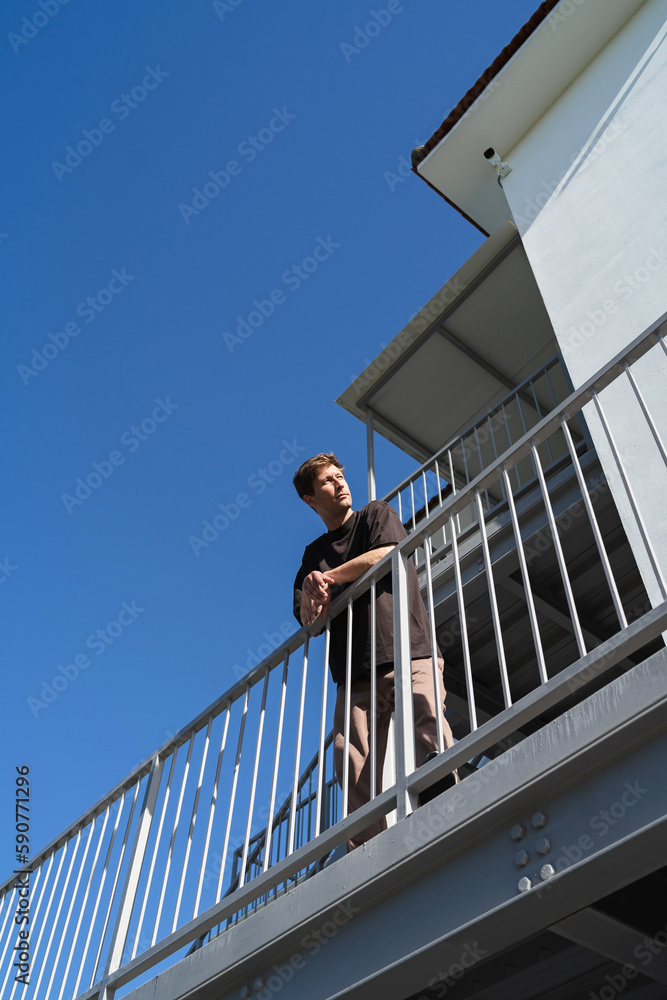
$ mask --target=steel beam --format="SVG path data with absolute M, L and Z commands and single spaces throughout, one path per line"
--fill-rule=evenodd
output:
M 644 975 L 660 983 L 667 984 L 667 956 L 660 946 L 655 954 L 648 951 L 646 945 L 647 935 L 639 930 L 593 907 L 588 907 L 552 925 L 550 930 L 581 946 L 605 956 L 623 965 L 631 965 Z M 650 961 L 640 961 L 638 957 L 643 955 L 650 956 Z
M 502 373 L 493 365 L 480 355 L 472 348 L 459 339 L 456 335 L 450 332 L 443 324 L 439 328 L 437 332 L 449 343 L 471 360 L 479 367 L 512 392 L 517 391 L 518 385 Z M 523 392 L 520 394 L 524 401 L 530 404 L 531 408 L 535 409 L 535 401 L 531 400 L 527 393 Z
M 389 419 L 376 411 L 373 411 L 374 427 L 383 427 L 392 435 L 402 442 L 399 447 L 404 450 L 422 464 L 428 462 L 433 453 L 431 448 L 421 442 L 419 442 L 405 431 L 399 428 Z M 393 440 L 390 436 L 388 440 Z

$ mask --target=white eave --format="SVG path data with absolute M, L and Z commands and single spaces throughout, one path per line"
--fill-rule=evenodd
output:
M 483 230 L 491 234 L 508 215 L 507 204 L 495 171 L 484 157 L 484 151 L 490 146 L 511 163 L 512 150 L 533 125 L 647 0 L 562 0 L 528 38 L 459 120 L 417 167 L 417 172 Z

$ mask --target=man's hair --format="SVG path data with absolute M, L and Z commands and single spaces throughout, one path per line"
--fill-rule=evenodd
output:
M 333 453 L 321 453 L 306 460 L 298 469 L 293 478 L 293 483 L 300 498 L 303 499 L 305 495 L 313 495 L 314 491 L 313 484 L 314 480 L 320 471 L 325 468 L 332 465 L 344 472 L 344 467 Z

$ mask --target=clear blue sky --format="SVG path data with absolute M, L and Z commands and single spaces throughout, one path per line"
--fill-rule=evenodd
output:
M 4 689 L 0 880 L 12 870 L 14 766 L 31 766 L 33 850 L 39 849 L 225 690 L 267 638 L 293 626 L 290 590 L 303 548 L 323 527 L 292 491 L 291 476 L 301 459 L 331 449 L 346 463 L 356 507 L 366 502 L 365 427 L 333 403 L 336 397 L 475 249 L 483 237 L 414 176 L 391 180 L 538 6 L 536 0 L 453 2 L 449 0 L 394 0 L 390 19 L 382 2 L 275 3 L 268 0 L 92 4 L 77 0 L 10 0 L 0 12 L 4 127 L 1 136 L 4 197 L 0 221 L 4 319 L 2 347 L 3 477 L 0 558 Z M 398 482 L 414 464 L 388 445 L 378 452 L 380 496 Z M 193 542 L 222 504 L 236 517 L 206 546 Z M 78 663 L 83 668 L 47 706 L 44 686 Z M 364 47 L 352 45 L 374 9 L 384 23 Z

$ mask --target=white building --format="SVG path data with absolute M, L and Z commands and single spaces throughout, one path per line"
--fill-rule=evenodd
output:
M 666 568 L 667 417 L 665 413 L 667 302 L 667 3 L 663 0 L 548 0 L 413 159 L 415 171 L 489 238 L 338 400 L 367 426 L 370 495 L 374 496 L 373 437 L 380 432 L 422 464 L 387 497 L 407 525 L 408 537 L 331 607 L 342 614 L 387 571 L 393 573 L 397 683 L 395 772 L 366 807 L 348 816 L 331 773 L 326 640 L 298 632 L 32 860 L 31 986 L 13 985 L 14 924 L 23 879 L 14 875 L 0 890 L 0 995 L 4 998 L 262 998 L 475 998 L 482 1000 L 657 998 L 667 996 L 667 782 L 662 761 L 667 744 Z M 431 622 L 447 663 L 448 713 L 458 744 L 415 771 L 407 644 L 406 560 L 416 561 Z M 347 856 L 340 849 L 349 834 L 382 816 L 393 817 L 387 830 Z M 457 766 L 461 783 L 419 808 L 418 793 Z
M 572 383 L 577 388 L 660 319 L 667 307 L 667 230 L 665 100 L 665 7 L 663 3 L 574 1 L 555 5 L 541 25 L 497 73 L 472 107 L 439 130 L 427 144 L 416 171 L 489 234 L 507 218 L 514 221 Z M 660 571 L 667 557 L 667 537 L 663 498 L 666 486 L 664 460 L 649 429 L 633 386 L 624 378 L 605 397 L 611 443 L 597 416 L 586 411 L 590 431 L 652 600 L 667 597 Z M 667 358 L 655 352 L 632 371 L 663 435 L 667 427 L 663 381 Z M 491 169 L 483 153 L 492 147 L 511 167 Z M 624 456 L 621 469 L 615 449 Z M 638 512 L 646 530 L 638 529 Z

